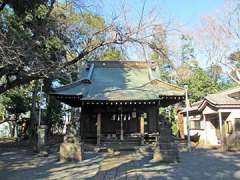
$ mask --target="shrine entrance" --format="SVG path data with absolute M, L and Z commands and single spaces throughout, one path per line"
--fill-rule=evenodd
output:
M 112 105 L 110 101 L 104 104 L 99 103 L 97 104 L 85 104 L 82 110 L 80 120 L 81 128 L 80 132 L 82 140 L 86 142 L 94 142 L 100 145 L 107 141 L 110 142 L 121 142 L 126 141 L 130 142 L 138 140 L 139 144 L 143 143 L 145 134 L 153 134 L 158 132 L 158 106 L 156 106 L 157 102 L 155 101 L 143 102 L 139 101 L 138 103 L 134 104 L 134 102 L 125 102 L 119 105 L 115 101 Z
M 136 146 L 140 145 L 144 143 L 144 129 L 148 124 L 146 123 L 144 126 L 144 120 L 147 122 L 147 117 L 145 114 L 145 120 L 143 113 L 134 111 L 113 111 L 115 112 L 110 112 L 106 113 L 106 112 L 101 113 L 101 121 L 100 126 L 102 127 L 97 127 L 97 129 L 100 128 L 100 134 L 97 134 L 97 139 L 98 145 L 99 145 L 107 147 L 112 147 L 119 146 L 119 145 L 131 147 L 132 146 Z
M 116 138 L 122 140 L 127 136 L 135 135 L 140 133 L 140 123 L 139 116 L 136 115 L 139 113 L 135 112 L 113 112 L 109 113 L 102 113 L 101 126 L 101 135 L 109 138 L 111 137 Z

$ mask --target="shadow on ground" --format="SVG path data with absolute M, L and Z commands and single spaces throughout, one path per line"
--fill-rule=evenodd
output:
M 0 179 L 11 179 L 15 180 L 19 179 L 23 180 L 42 179 L 83 179 L 87 178 L 94 177 L 98 171 L 100 163 L 103 159 L 102 155 L 97 153 L 89 152 L 85 153 L 85 160 L 81 162 L 75 162 L 61 163 L 58 161 L 58 157 L 57 153 L 50 153 L 47 157 L 43 157 L 31 152 L 29 149 L 8 148 L 8 152 L 2 152 L 1 150 L 0 157 Z
M 151 154 L 141 157 L 141 155 L 135 154 L 129 156 L 136 156 L 134 161 L 134 157 L 132 157 L 133 160 L 127 156 L 121 155 L 123 156 L 109 158 L 109 160 L 106 158 L 103 162 L 99 172 L 95 178 L 96 179 L 148 179 L 185 180 L 200 180 L 204 179 L 211 180 L 215 180 L 221 179 L 225 180 L 240 179 L 240 153 L 229 153 L 231 152 L 222 153 L 212 150 L 198 149 L 191 152 L 184 152 L 180 154 L 181 161 L 178 163 L 167 164 L 165 163 L 157 163 L 151 162 Z M 105 163 L 106 168 L 103 167 Z
M 206 179 L 210 180 L 221 179 L 225 180 L 240 179 L 240 152 L 231 152 L 221 153 L 215 150 L 198 149 L 191 152 L 186 152 L 180 153 L 180 162 L 169 164 L 151 162 L 151 154 L 144 154 L 137 152 L 126 152 L 116 155 L 108 155 L 108 156 L 91 152 L 86 153 L 86 159 L 81 162 L 59 163 L 57 159 L 57 155 L 56 151 L 49 154 L 49 157 L 41 157 L 33 153 L 29 149 L 22 147 L 13 147 L 9 148 L 0 148 L 0 179 L 22 179 L 26 180 L 31 179 L 109 179 L 143 179 L 190 180 Z

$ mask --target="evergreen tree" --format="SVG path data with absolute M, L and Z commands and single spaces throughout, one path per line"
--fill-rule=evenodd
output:
M 183 87 L 185 85 L 187 85 L 189 90 L 190 95 L 191 94 L 189 99 L 191 103 L 192 102 L 195 102 L 200 100 L 206 96 L 207 95 L 213 93 L 215 93 L 221 89 L 221 88 L 214 80 L 210 78 L 206 72 L 202 69 L 198 69 L 193 75 L 193 76 L 187 79 L 184 79 L 179 82 L 179 85 Z

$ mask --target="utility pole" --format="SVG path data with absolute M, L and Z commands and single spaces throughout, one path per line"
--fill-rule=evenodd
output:
M 190 129 L 189 114 L 189 106 L 188 91 L 188 87 L 186 84 L 185 89 L 185 101 L 186 111 L 187 129 L 187 145 L 188 151 L 191 151 L 191 147 L 190 134 Z

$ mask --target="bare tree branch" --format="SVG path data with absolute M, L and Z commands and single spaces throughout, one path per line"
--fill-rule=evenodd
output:
M 3 0 L 1 4 L 0 5 L 0 13 L 10 1 L 11 0 Z

